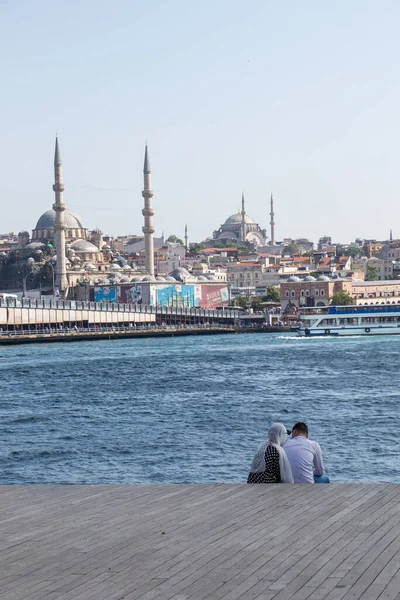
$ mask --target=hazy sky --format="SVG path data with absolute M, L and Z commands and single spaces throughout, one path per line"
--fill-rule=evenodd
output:
M 52 205 L 54 135 L 58 129 L 64 169 L 66 205 L 83 219 L 85 225 L 115 235 L 141 232 L 144 144 L 148 140 L 153 179 L 156 235 L 173 233 L 182 236 L 187 221 L 190 241 L 203 240 L 240 206 L 241 193 L 244 189 L 248 214 L 269 231 L 269 194 L 274 191 L 276 218 L 276 238 L 332 236 L 335 241 L 350 241 L 357 237 L 387 238 L 391 227 L 395 236 L 400 236 L 399 170 L 400 108 L 399 64 L 400 52 L 400 2 L 396 0 L 239 0 L 139 0 L 70 0 L 61 3 L 48 0 L 0 0 L 0 120 L 0 192 L 2 206 L 0 232 L 32 230 L 39 216 Z

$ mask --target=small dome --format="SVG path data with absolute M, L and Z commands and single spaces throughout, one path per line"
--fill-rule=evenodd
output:
M 157 279 L 153 276 L 146 276 L 141 280 L 144 282 L 155 282 L 156 280 Z
M 330 281 L 329 277 L 325 276 L 326 275 L 322 275 L 317 278 L 317 281 Z
M 89 264 L 88 262 L 85 266 L 85 268 L 88 270 L 97 270 L 96 266 L 94 264 L 89 262 Z
M 121 269 L 121 268 L 118 264 L 114 263 L 110 265 L 110 270 L 115 271 L 120 271 Z
M 161 276 L 157 276 L 156 279 L 156 281 L 164 282 L 166 281 L 165 277 Z
M 172 282 L 176 283 L 177 280 L 172 276 L 171 275 L 167 275 L 165 278 L 166 281 L 168 282 Z
M 193 278 L 193 277 L 185 268 L 181 267 L 179 267 L 169 274 L 177 280 L 182 282 L 184 279 L 189 278 Z
M 316 278 L 310 275 L 309 275 L 305 277 L 303 281 L 308 282 L 315 282 L 316 280 Z
M 46 246 L 44 243 L 38 242 L 29 242 L 31 243 L 27 244 L 25 248 L 30 249 L 37 249 L 42 248 Z
M 238 212 L 232 215 L 225 221 L 224 225 L 234 224 L 238 224 L 242 223 L 242 215 L 240 211 L 238 211 Z M 245 223 L 252 224 L 250 223 L 255 223 L 255 222 L 252 218 L 247 215 L 245 215 Z
M 141 282 L 143 280 L 143 276 L 136 276 L 131 279 L 131 282 Z
M 120 279 L 120 283 L 129 283 L 129 278 L 125 277 L 123 277 Z
M 73 250 L 76 252 L 97 253 L 99 252 L 99 250 L 95 245 L 88 241 L 83 239 L 79 239 L 77 240 L 71 244 L 71 250 Z
M 207 277 L 203 276 L 205 275 L 201 275 L 197 277 L 197 280 L 200 281 L 208 281 Z
M 207 280 L 214 281 L 216 280 L 216 276 L 214 274 L 210 274 L 205 276 Z
M 55 217 L 55 212 L 52 208 L 41 215 L 36 225 L 36 229 L 50 229 L 54 227 Z M 64 214 L 64 218 L 65 224 L 67 228 L 84 228 L 83 224 L 77 216 L 69 210 L 65 208 Z
M 301 281 L 299 277 L 293 275 L 291 276 L 287 279 L 287 282 L 296 282 L 296 283 Z

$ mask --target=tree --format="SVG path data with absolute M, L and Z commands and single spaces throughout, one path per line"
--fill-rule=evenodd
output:
M 175 243 L 179 244 L 183 246 L 184 244 L 183 240 L 177 237 L 176 235 L 172 234 L 166 240 L 167 243 Z
M 201 253 L 201 250 L 204 250 L 204 246 L 202 244 L 198 244 L 192 243 L 194 244 L 190 244 L 190 246 L 189 250 L 191 254 L 197 254 Z
M 336 306 L 345 305 L 349 305 L 353 304 L 353 300 L 352 296 L 348 293 L 342 290 L 335 293 L 333 295 L 331 299 L 330 304 Z
M 354 246 L 350 246 L 345 250 L 344 255 L 346 256 L 350 256 L 353 258 L 357 258 L 365 256 L 365 252 L 364 251 L 361 247 L 352 245 Z
M 378 279 L 377 268 L 375 267 L 368 266 L 367 269 L 367 273 L 365 279 L 367 281 L 375 281 Z
M 266 301 L 278 303 L 280 303 L 280 291 L 278 287 L 273 285 L 269 285 L 267 288 Z
M 234 305 L 238 306 L 242 308 L 246 308 L 248 302 L 248 298 L 245 296 L 238 296 L 233 300 Z

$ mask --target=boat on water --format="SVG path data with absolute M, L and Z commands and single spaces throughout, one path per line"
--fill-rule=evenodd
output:
M 300 325 L 297 329 L 297 335 L 307 337 L 326 336 L 387 335 L 400 334 L 400 305 L 348 305 L 344 306 L 309 307 L 300 309 L 298 315 Z

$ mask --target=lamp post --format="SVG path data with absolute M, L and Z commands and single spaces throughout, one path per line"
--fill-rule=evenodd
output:
M 23 289 L 23 298 L 26 298 L 26 291 L 27 291 L 26 287 L 26 283 L 27 279 L 32 273 L 32 265 L 33 265 L 35 261 L 31 256 L 27 261 L 28 268 L 28 272 L 24 275 L 22 279 Z

